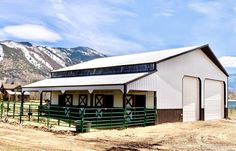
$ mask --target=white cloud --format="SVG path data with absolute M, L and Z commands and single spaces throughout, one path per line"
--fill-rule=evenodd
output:
M 138 15 L 134 12 L 115 7 L 116 6 L 107 6 L 107 4 L 99 1 L 93 2 L 95 3 L 90 3 L 86 1 L 82 2 L 72 3 L 65 1 L 61 2 L 53 1 L 53 9 L 51 9 L 50 14 L 58 19 L 58 23 L 54 23 L 61 29 L 61 33 L 63 33 L 63 37 L 69 41 L 78 42 L 76 45 L 81 44 L 79 45 L 88 46 L 95 49 L 107 54 L 122 54 L 130 52 L 131 50 L 136 51 L 143 49 L 142 45 L 132 40 L 122 38 L 118 36 L 120 34 L 115 33 L 110 27 L 119 21 L 118 17 L 135 17 Z M 121 4 L 124 5 L 124 3 Z
M 161 0 L 156 1 L 158 2 L 156 8 L 155 6 L 155 11 L 157 12 L 153 13 L 153 16 L 157 16 L 157 17 L 161 16 L 166 17 L 170 17 L 174 15 L 175 13 L 176 5 L 173 3 L 169 1 Z
M 59 14 L 56 14 L 57 18 L 67 23 L 72 24 L 73 23 L 68 17 L 61 13 L 57 13 Z
M 224 14 L 222 14 L 223 6 L 224 5 L 219 2 L 215 1 L 191 1 L 188 6 L 191 9 L 208 17 L 212 19 L 218 19 L 224 16 Z
M 55 42 L 62 39 L 61 38 L 60 35 L 53 31 L 41 25 L 29 24 L 23 24 L 19 25 L 14 25 L 6 26 L 1 29 L 1 33 L 7 34 L 6 35 L 6 37 L 13 37 L 27 40 L 34 41 L 54 42 Z
M 224 57 L 220 57 L 219 60 L 222 64 L 224 67 L 236 68 L 236 57 L 228 56 L 222 56 Z

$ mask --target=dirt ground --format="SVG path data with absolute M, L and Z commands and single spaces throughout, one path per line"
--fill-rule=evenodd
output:
M 88 133 L 78 134 L 70 132 L 51 132 L 45 128 L 36 128 L 36 126 L 30 126 L 32 127 L 16 124 L 12 124 L 0 122 L 0 150 L 48 150 L 108 150 L 112 151 L 121 150 L 131 150 L 135 151 L 142 150 L 215 150 L 236 150 L 236 120 L 218 120 L 216 121 L 204 121 L 184 123 L 175 123 L 161 124 L 153 126 L 132 128 L 120 130 L 105 130 L 93 131 Z

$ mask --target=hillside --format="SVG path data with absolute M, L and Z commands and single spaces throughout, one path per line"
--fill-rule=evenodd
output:
M 40 46 L 32 44 L 28 42 L 0 41 L 0 80 L 6 82 L 4 81 L 11 82 L 18 82 L 24 84 L 29 83 L 49 77 L 50 71 L 78 63 L 97 58 L 104 57 L 105 55 L 87 47 L 63 48 L 56 48 Z

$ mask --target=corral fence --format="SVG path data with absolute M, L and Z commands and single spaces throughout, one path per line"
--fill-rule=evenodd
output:
M 86 108 L 78 107 L 72 107 L 50 106 L 34 104 L 24 103 L 22 107 L 20 103 L 6 102 L 2 101 L 0 107 L 0 114 L 1 118 L 6 117 L 15 119 L 21 122 L 28 121 L 33 122 L 42 123 L 49 127 L 56 125 L 58 126 L 73 127 L 78 131 L 82 132 L 86 132 L 90 130 L 90 128 L 98 129 L 121 128 L 125 128 L 133 126 L 143 126 L 154 125 L 156 120 L 156 113 L 155 109 L 153 109 L 142 107 L 118 108 L 106 108 L 84 107 Z

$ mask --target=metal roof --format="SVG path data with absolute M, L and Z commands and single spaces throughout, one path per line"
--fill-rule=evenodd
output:
M 21 88 L 31 88 L 50 87 L 64 87 L 87 86 L 106 85 L 119 85 L 127 83 L 134 80 L 145 76 L 151 74 L 147 72 L 143 72 L 145 73 L 140 73 L 124 74 L 106 75 L 89 76 L 79 77 L 58 78 L 53 78 L 47 79 L 40 81 L 27 85 L 26 85 Z
M 9 95 L 21 95 L 21 92 L 14 92 L 10 90 L 6 90 Z M 30 95 L 30 93 L 29 92 L 25 92 L 24 95 Z
M 59 71 L 76 70 L 81 69 L 98 68 L 115 66 L 128 65 L 134 64 L 151 63 L 157 62 L 159 61 L 167 58 L 173 56 L 201 47 L 202 46 L 194 46 L 190 47 L 185 47 L 181 48 L 164 50 L 158 51 L 154 51 L 142 53 L 133 54 L 129 55 L 116 56 L 103 58 L 100 58 L 85 62 L 74 65 L 60 69 L 52 71 L 54 72 Z
M 17 88 L 21 86 L 18 84 L 9 84 L 3 83 L 2 85 L 2 89 L 3 88 L 7 90 L 12 90 Z
M 189 52 L 200 49 L 214 62 L 223 73 L 228 76 L 228 74 L 208 45 L 207 44 L 205 45 L 201 45 L 188 47 L 184 47 L 180 48 L 163 50 L 158 51 L 154 51 L 142 53 L 126 55 L 109 57 L 104 58 L 100 58 L 85 62 L 74 65 L 56 70 L 52 71 L 53 72 L 64 71 L 77 70 L 84 69 L 99 68 L 116 66 L 129 65 L 139 64 L 148 63 L 153 63 L 157 62 L 158 63 L 169 59 Z

